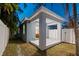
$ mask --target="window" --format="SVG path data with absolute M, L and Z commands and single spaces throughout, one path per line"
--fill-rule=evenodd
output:
M 54 29 L 57 29 L 57 25 L 51 25 L 47 27 L 51 30 Z

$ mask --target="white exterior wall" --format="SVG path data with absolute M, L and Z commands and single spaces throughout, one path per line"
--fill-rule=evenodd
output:
M 54 30 L 49 30 L 49 38 L 52 39 L 57 39 L 57 30 L 56 29 Z
M 4 24 L 0 19 L 0 55 L 2 55 L 5 49 L 8 42 L 9 36 L 9 30 L 7 26 L 5 25 Z
M 58 23 L 58 27 L 57 31 L 58 37 L 57 39 L 60 40 L 60 43 L 62 38 L 61 34 L 62 36 L 61 24 L 62 23 Z
M 57 29 L 49 30 L 49 38 L 55 40 L 59 42 L 61 42 L 61 26 L 59 22 L 57 25 Z
M 27 23 L 27 34 L 26 39 L 27 37 L 27 42 L 29 42 L 31 40 L 35 40 L 35 23 L 31 22 L 32 23 Z
M 74 29 L 62 29 L 62 42 L 66 42 L 75 44 L 75 36 Z

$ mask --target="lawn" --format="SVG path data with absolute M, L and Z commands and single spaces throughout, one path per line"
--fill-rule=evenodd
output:
M 59 56 L 63 55 L 68 56 L 70 55 L 71 56 L 75 55 L 75 45 L 66 43 L 62 43 L 52 47 L 44 51 L 39 50 L 38 48 L 31 44 L 30 43 L 26 43 L 20 40 L 10 40 L 3 54 L 3 56 L 16 56 L 20 55 L 25 56 L 39 56 L 43 55 L 52 56 Z M 19 45 L 20 50 L 17 49 L 17 46 Z M 19 53 L 22 53 L 20 54 L 18 54 L 18 53 L 19 50 Z

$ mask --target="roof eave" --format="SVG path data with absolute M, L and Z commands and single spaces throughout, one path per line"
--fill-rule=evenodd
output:
M 30 22 L 38 18 L 41 13 L 44 13 L 52 18 L 53 17 L 57 18 L 59 21 L 59 22 L 63 22 L 65 19 L 55 13 L 48 9 L 42 6 L 32 15 L 33 16 L 28 19 L 29 21 L 30 19 Z

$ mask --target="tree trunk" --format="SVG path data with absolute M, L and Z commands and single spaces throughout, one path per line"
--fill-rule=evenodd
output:
M 73 25 L 75 25 L 74 29 L 75 33 L 75 37 L 76 49 L 76 55 L 79 56 L 79 30 L 77 26 L 78 26 L 77 23 L 77 15 L 76 4 L 74 3 L 72 7 L 73 7 L 73 15 L 75 24 Z

